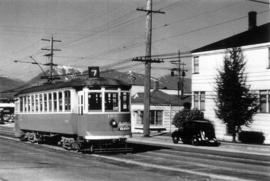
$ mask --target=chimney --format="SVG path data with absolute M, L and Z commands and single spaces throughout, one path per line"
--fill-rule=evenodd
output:
M 248 26 L 248 30 L 252 30 L 253 28 L 257 27 L 256 23 L 257 19 L 256 15 L 257 17 L 257 12 L 253 11 L 252 11 L 248 13 L 248 22 L 249 20 L 248 24 L 249 22 Z

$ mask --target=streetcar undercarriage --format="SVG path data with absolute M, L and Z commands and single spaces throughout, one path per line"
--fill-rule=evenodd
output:
M 96 140 L 86 139 L 80 136 L 74 135 L 68 135 L 56 133 L 52 133 L 44 132 L 37 131 L 23 130 L 23 134 L 20 138 L 21 141 L 28 141 L 32 143 L 45 144 L 51 144 L 61 146 L 67 150 L 85 152 L 95 153 L 114 152 L 131 152 L 132 148 L 128 147 L 127 143 L 126 142 L 126 138 L 111 139 L 101 140 Z

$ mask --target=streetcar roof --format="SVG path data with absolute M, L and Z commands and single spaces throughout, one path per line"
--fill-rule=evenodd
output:
M 38 92 L 50 90 L 66 88 L 70 88 L 81 89 L 84 87 L 94 88 L 99 89 L 102 87 L 115 88 L 120 88 L 125 90 L 129 90 L 131 86 L 128 84 L 120 80 L 109 78 L 101 77 L 97 77 L 99 78 L 78 79 L 76 79 L 68 81 L 64 81 L 52 83 L 46 83 L 42 85 L 30 87 L 22 90 L 17 93 L 16 95 L 30 93 L 34 92 Z

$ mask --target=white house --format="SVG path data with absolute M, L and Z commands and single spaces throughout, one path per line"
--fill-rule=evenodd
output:
M 175 130 L 176 128 L 173 124 L 172 126 L 172 121 L 174 116 L 179 110 L 183 109 L 183 104 L 186 102 L 191 102 L 190 96 L 187 96 L 183 98 L 179 97 L 175 95 L 171 95 L 166 93 L 161 90 L 155 88 L 150 94 L 150 131 L 158 131 L 171 132 Z M 142 133 L 143 131 L 143 122 L 144 100 L 144 93 L 140 92 L 132 96 L 131 103 L 131 124 L 132 132 L 135 133 Z
M 250 127 L 245 127 L 242 129 L 246 130 L 259 131 L 264 133 L 265 139 L 265 143 L 270 144 L 270 23 L 267 23 L 260 26 L 256 26 L 256 12 L 249 12 L 249 29 L 246 31 L 241 33 L 192 51 L 193 61 L 192 69 L 193 73 L 192 78 L 192 106 L 202 110 L 204 113 L 205 117 L 213 121 L 216 131 L 216 135 L 218 139 L 227 140 L 231 140 L 231 136 L 228 135 L 226 125 L 216 117 L 214 109 L 216 108 L 215 101 L 216 94 L 215 91 L 215 79 L 217 76 L 217 70 L 222 68 L 226 49 L 233 47 L 241 47 L 246 63 L 247 83 L 250 87 L 250 90 L 259 96 L 260 111 L 254 116 L 254 121 Z

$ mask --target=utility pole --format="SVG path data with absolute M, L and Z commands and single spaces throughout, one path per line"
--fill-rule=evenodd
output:
M 145 72 L 144 91 L 144 108 L 143 125 L 143 129 L 144 137 L 149 137 L 150 135 L 150 129 L 149 131 L 150 125 L 150 95 L 151 75 L 151 62 L 154 62 L 151 58 L 151 53 L 152 33 L 152 13 L 156 13 L 163 14 L 166 12 L 157 11 L 153 11 L 152 8 L 152 0 L 147 0 L 146 9 L 141 9 L 137 8 L 138 11 L 142 11 L 146 12 L 146 48 L 145 57 L 140 59 L 141 58 L 134 58 L 133 61 L 144 61 L 145 63 Z M 155 62 L 160 62 L 159 60 L 155 60 Z
M 179 49 L 178 54 L 178 60 L 174 60 L 170 62 L 173 64 L 175 64 L 179 67 L 178 68 L 174 68 L 170 71 L 172 71 L 171 74 L 173 77 L 174 75 L 174 71 L 177 71 L 178 73 L 177 89 L 178 93 L 177 92 L 178 96 L 178 105 L 180 105 L 180 88 L 181 90 L 181 98 L 185 97 L 184 96 L 184 82 L 185 72 L 186 72 L 188 71 L 184 68 L 185 64 L 181 62 L 181 53 Z
M 45 77 L 41 77 L 44 78 L 48 79 L 48 82 L 51 83 L 52 83 L 53 80 L 59 79 L 60 78 L 53 77 L 53 72 L 54 66 L 58 66 L 57 65 L 56 63 L 55 65 L 53 61 L 54 51 L 62 51 L 59 49 L 54 49 L 54 42 L 61 42 L 61 40 L 55 40 L 52 35 L 51 39 L 41 39 L 42 41 L 46 41 L 50 42 L 50 48 L 43 48 L 40 50 L 45 50 L 50 52 L 44 55 L 45 56 L 50 57 L 50 62 L 44 65 L 49 66 L 50 66 L 50 75 Z

